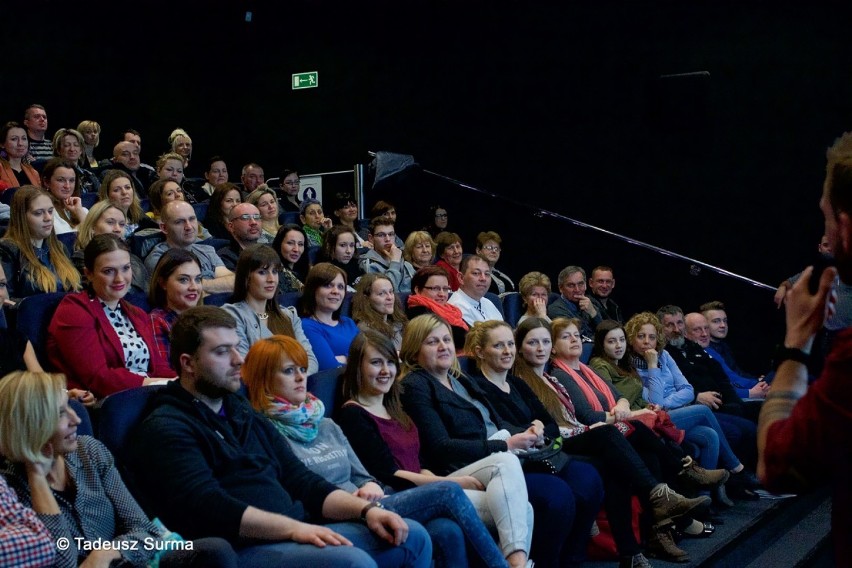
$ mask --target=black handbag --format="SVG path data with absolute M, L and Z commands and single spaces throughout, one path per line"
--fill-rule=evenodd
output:
M 562 437 L 560 436 L 551 441 L 546 447 L 517 452 L 518 457 L 525 473 L 542 473 L 555 474 L 562 470 L 570 460 L 569 456 L 562 450 Z

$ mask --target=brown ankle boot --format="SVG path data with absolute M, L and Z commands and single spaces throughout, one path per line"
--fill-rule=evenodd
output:
M 710 497 L 703 496 L 692 499 L 687 498 L 675 492 L 667 484 L 661 483 L 654 487 L 649 496 L 654 523 L 658 526 L 667 522 L 672 519 L 683 515 L 702 505 L 710 505 L 711 501 Z
M 701 467 L 689 456 L 683 459 L 683 468 L 679 474 L 689 483 L 700 488 L 709 488 L 718 486 L 726 482 L 731 475 L 726 469 L 720 469 L 708 470 Z
M 658 527 L 654 529 L 648 541 L 646 549 L 646 554 L 651 557 L 673 562 L 689 562 L 690 560 L 688 553 L 677 546 L 674 541 L 669 528 Z

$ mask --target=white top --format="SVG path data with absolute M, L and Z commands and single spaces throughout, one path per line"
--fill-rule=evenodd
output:
M 470 325 L 478 321 L 498 320 L 503 321 L 503 317 L 500 312 L 489 299 L 483 297 L 479 302 L 468 296 L 461 288 L 450 296 L 448 303 L 458 307 L 461 311 L 464 321 Z

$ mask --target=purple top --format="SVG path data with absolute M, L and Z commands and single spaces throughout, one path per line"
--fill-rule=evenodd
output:
M 412 428 L 406 431 L 400 423 L 395 420 L 378 417 L 368 412 L 370 418 L 374 421 L 382 438 L 390 450 L 399 469 L 416 473 L 422 471 L 419 458 L 420 444 L 417 428 L 412 423 Z

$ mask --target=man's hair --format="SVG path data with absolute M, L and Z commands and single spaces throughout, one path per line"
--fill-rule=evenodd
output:
M 126 134 L 130 134 L 141 137 L 141 134 L 136 130 L 131 128 L 127 128 L 120 133 L 120 141 L 126 141 L 125 136 Z
M 657 310 L 656 315 L 661 323 L 666 315 L 682 315 L 684 314 L 683 310 L 679 307 L 675 305 L 665 305 Z
M 170 365 L 180 373 L 181 368 L 180 360 L 181 354 L 195 355 L 202 342 L 202 332 L 207 329 L 218 328 L 236 329 L 236 321 L 230 314 L 221 308 L 213 306 L 196 306 L 188 309 L 180 314 L 172 326 L 170 337 Z
M 46 114 L 46 110 L 45 107 L 39 104 L 30 104 L 30 105 L 26 107 L 24 114 L 24 120 L 27 120 L 32 109 L 38 109 L 43 110 Z
M 177 200 L 166 203 L 162 208 L 160 212 L 160 218 L 162 224 L 167 224 L 172 219 L 173 211 L 174 209 L 182 204 L 187 204 L 192 211 L 191 215 L 195 215 L 194 209 L 185 201 Z
M 370 235 L 375 234 L 376 227 L 383 226 L 389 226 L 394 227 L 394 221 L 392 221 L 390 217 L 384 215 L 376 217 L 371 220 L 369 226 L 369 231 Z
M 609 272 L 614 275 L 614 272 L 612 268 L 608 266 L 601 265 L 596 267 L 590 272 L 592 278 L 594 278 L 594 276 L 595 272 L 600 271 L 605 271 Z
M 262 167 L 256 163 L 252 162 L 243 166 L 241 170 L 241 177 L 246 175 L 246 173 L 249 168 L 253 168 L 258 169 L 262 171 L 264 171 Z
M 484 263 L 490 267 L 490 263 L 484 256 L 477 254 L 472 254 L 467 256 L 463 257 L 460 263 L 459 271 L 464 275 L 470 263 L 474 261 L 480 261 Z
M 726 309 L 724 303 L 720 301 L 713 301 L 702 304 L 699 308 L 699 311 L 704 313 L 711 310 L 716 310 L 725 311 Z
M 565 282 L 572 274 L 577 273 L 581 273 L 583 277 L 583 281 L 587 280 L 587 276 L 585 271 L 582 267 L 571 265 L 565 268 L 559 273 L 558 278 L 558 287 L 561 288 Z

